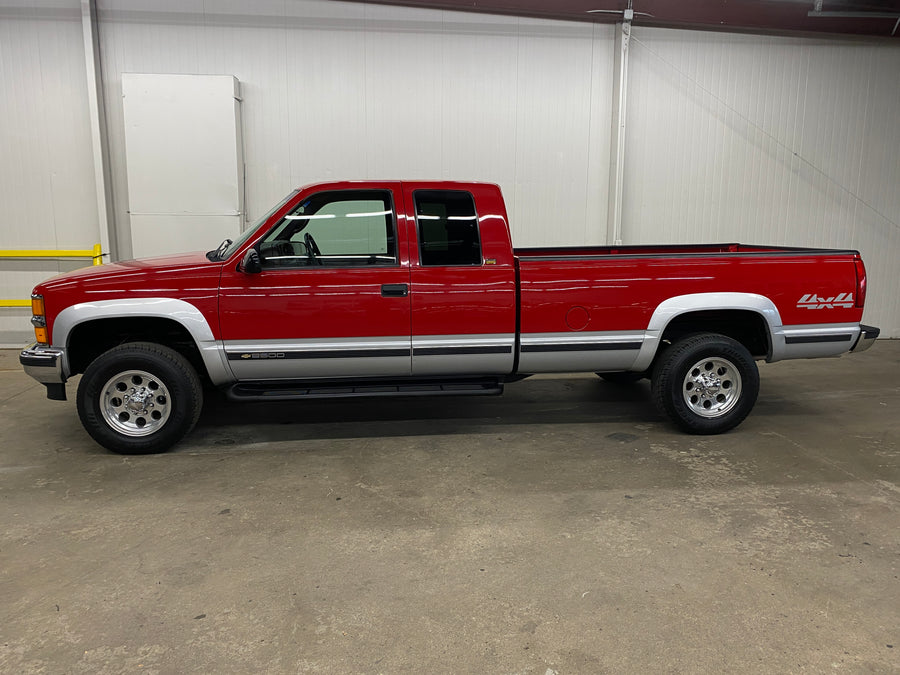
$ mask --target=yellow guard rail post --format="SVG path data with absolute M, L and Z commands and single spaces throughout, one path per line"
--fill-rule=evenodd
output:
M 30 250 L 0 250 L 0 259 L 9 258 L 90 258 L 94 266 L 102 264 L 102 248 L 100 244 L 96 244 L 91 250 L 54 250 L 50 249 Z M 31 307 L 31 300 L 0 299 L 0 307 Z

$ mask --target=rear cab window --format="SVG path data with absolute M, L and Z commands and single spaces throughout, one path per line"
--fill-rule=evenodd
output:
M 414 194 L 419 250 L 420 264 L 424 266 L 469 266 L 482 264 L 482 255 L 478 219 L 472 194 L 466 191 L 448 190 L 416 190 Z

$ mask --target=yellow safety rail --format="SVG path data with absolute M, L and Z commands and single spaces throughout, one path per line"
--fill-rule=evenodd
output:
M 102 248 L 100 244 L 96 244 L 91 250 L 53 250 L 49 249 L 31 250 L 0 250 L 0 259 L 5 258 L 90 258 L 94 266 L 102 264 Z M 0 307 L 31 307 L 31 300 L 0 300 Z

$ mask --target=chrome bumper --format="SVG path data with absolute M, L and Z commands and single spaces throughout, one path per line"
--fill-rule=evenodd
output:
M 20 353 L 19 361 L 27 374 L 43 384 L 65 384 L 66 378 L 63 373 L 63 351 L 35 343 L 28 347 Z
M 865 325 L 860 325 L 860 334 L 855 344 L 851 349 L 851 352 L 856 353 L 863 352 L 871 347 L 880 334 L 880 329 L 876 327 Z

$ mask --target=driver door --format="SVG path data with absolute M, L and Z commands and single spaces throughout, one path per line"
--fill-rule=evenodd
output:
M 223 272 L 220 290 L 220 327 L 228 361 L 235 376 L 241 380 L 259 380 L 409 376 L 411 372 L 411 345 L 408 253 L 405 232 L 399 234 L 395 203 L 400 197 L 399 183 L 384 183 L 361 189 L 331 190 L 300 194 L 281 219 L 254 245 L 260 256 L 262 273 L 247 274 L 230 265 Z

